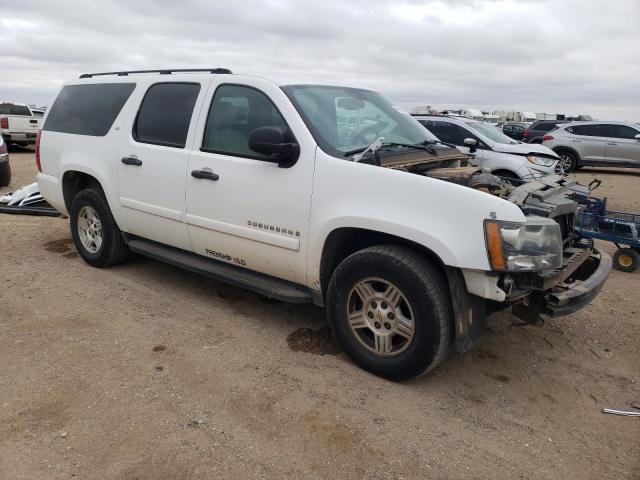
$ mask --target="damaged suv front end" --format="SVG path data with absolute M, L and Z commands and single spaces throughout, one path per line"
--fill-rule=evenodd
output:
M 581 207 L 590 200 L 590 188 L 579 184 L 574 180 L 556 175 L 551 175 L 507 190 L 501 196 L 520 207 L 526 218 L 525 223 L 507 222 L 491 219 L 485 221 L 485 236 L 487 252 L 491 267 L 491 272 L 463 272 L 471 295 L 477 293 L 486 298 L 487 283 L 493 287 L 493 298 L 486 303 L 467 301 L 456 312 L 458 327 L 458 350 L 467 350 L 475 341 L 484 328 L 484 318 L 491 313 L 512 306 L 512 314 L 528 324 L 541 324 L 543 315 L 555 317 L 571 314 L 588 304 L 601 290 L 611 270 L 611 259 L 606 253 L 594 246 L 593 240 L 579 237 L 573 229 L 574 221 Z
M 611 261 L 608 255 L 593 245 L 593 240 L 579 237 L 574 230 L 574 220 L 580 208 L 588 202 L 590 195 L 589 187 L 578 184 L 575 180 L 555 175 L 522 185 L 509 194 L 508 199 L 519 206 L 528 219 L 537 214 L 557 224 L 556 243 L 558 234 L 563 248 L 554 265 L 537 264 L 526 271 L 513 270 L 503 276 L 503 284 L 507 291 L 507 300 L 517 298 L 524 293 L 529 292 L 528 300 L 524 304 L 529 312 L 557 316 L 569 314 L 581 308 L 594 298 L 601 289 L 611 269 Z M 554 247 L 545 250 L 558 249 Z

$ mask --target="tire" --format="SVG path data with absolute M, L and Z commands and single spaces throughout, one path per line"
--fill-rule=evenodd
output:
M 559 150 L 561 151 L 555 152 L 560 156 L 561 160 L 558 163 L 559 168 L 561 165 L 564 173 L 568 173 L 579 169 L 578 162 L 578 157 L 572 152 L 564 150 Z
M 0 187 L 4 187 L 9 186 L 9 185 L 11 181 L 11 168 L 9 162 L 10 161 L 7 161 L 0 164 Z
M 357 252 L 346 258 L 335 270 L 329 283 L 327 294 L 327 312 L 330 326 L 338 342 L 349 357 L 358 365 L 369 372 L 388 379 L 397 381 L 406 380 L 431 371 L 445 358 L 450 346 L 452 318 L 447 280 L 438 270 L 419 254 L 407 248 L 389 245 L 371 247 Z M 391 287 L 395 287 L 400 294 L 384 297 Z M 390 341 L 376 341 L 376 338 L 386 338 Z M 406 319 L 411 319 L 412 331 Z M 362 298 L 368 295 L 371 302 Z M 351 315 L 355 326 L 351 327 Z M 376 311 L 370 316 L 366 313 Z
M 73 240 L 76 248 L 81 257 L 90 265 L 99 268 L 106 267 L 120 263 L 127 257 L 128 249 L 120 231 L 113 217 L 103 192 L 98 188 L 91 188 L 80 191 L 73 200 L 70 215 L 70 224 Z M 100 228 L 91 228 L 97 224 L 96 217 L 99 222 Z M 90 235 L 87 233 L 87 229 L 91 230 Z M 83 223 L 88 227 L 82 228 Z
M 640 254 L 637 250 L 630 248 L 621 248 L 616 251 L 613 256 L 613 266 L 618 270 L 629 273 L 634 272 L 640 268 Z

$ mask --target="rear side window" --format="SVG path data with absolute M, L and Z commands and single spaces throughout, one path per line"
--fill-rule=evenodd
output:
M 588 136 L 593 136 L 606 137 L 608 132 L 607 126 L 602 124 L 592 124 L 588 125 L 577 125 L 566 129 L 575 135 Z
M 550 131 L 556 127 L 556 124 L 555 124 L 551 122 L 541 122 L 541 123 L 536 126 L 535 126 L 534 130 L 541 131 L 539 132 L 545 133 Z
M 475 136 L 464 128 L 452 123 L 433 121 L 429 123 L 428 129 L 441 140 L 445 142 L 460 146 L 464 145 L 464 140 L 467 138 L 475 138 Z
M 48 131 L 91 136 L 103 136 L 107 134 L 113 123 L 135 87 L 135 83 L 117 83 L 109 84 L 96 84 L 66 85 L 61 91 L 54 103 L 48 116 L 43 129 Z
M 5 104 L 0 104 L 0 114 L 9 115 L 32 116 L 31 112 L 28 107 L 23 105 Z
M 133 137 L 138 142 L 181 148 L 185 147 L 187 135 L 194 108 L 200 89 L 200 83 L 159 83 L 151 86 L 146 93 L 139 110 L 133 129 Z

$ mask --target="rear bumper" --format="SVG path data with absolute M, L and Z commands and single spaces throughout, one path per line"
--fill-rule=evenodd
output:
M 37 182 L 40 193 L 50 205 L 63 214 L 68 215 L 61 186 L 57 178 L 53 176 L 41 173 L 37 173 Z
M 37 133 L 27 132 L 11 132 L 7 133 L 3 133 L 3 138 L 7 139 L 7 143 L 11 142 L 30 143 L 35 144 Z
M 567 315 L 575 312 L 589 303 L 598 295 L 610 273 L 612 266 L 611 258 L 603 251 L 594 247 L 590 256 L 567 281 L 561 283 L 552 288 L 544 297 L 546 304 L 546 313 L 554 317 Z

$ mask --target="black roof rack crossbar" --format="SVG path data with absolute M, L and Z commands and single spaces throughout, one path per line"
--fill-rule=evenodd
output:
M 90 78 L 97 76 L 105 76 L 109 75 L 126 76 L 130 74 L 153 73 L 166 74 L 190 72 L 207 72 L 213 74 L 232 74 L 233 72 L 226 68 L 205 68 L 201 69 L 169 69 L 147 70 L 123 71 L 92 73 L 87 73 L 80 75 L 79 79 Z

